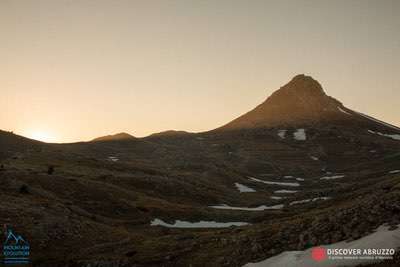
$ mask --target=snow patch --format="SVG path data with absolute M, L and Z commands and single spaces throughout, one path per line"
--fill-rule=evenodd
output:
M 384 122 L 376 119 L 364 114 L 358 112 L 356 113 L 360 115 L 360 116 L 364 116 L 363 117 L 378 123 L 388 127 L 394 129 L 398 131 L 400 131 L 400 128 L 399 128 L 395 126 Z
M 400 170 L 392 170 L 394 171 L 390 171 L 389 174 L 393 174 L 400 173 Z
M 310 256 L 312 252 L 313 248 L 302 251 L 287 251 L 280 254 L 257 263 L 249 263 L 243 266 L 246 267 L 281 267 L 296 266 L 319 267 L 342 266 L 342 265 L 349 266 L 357 266 L 380 261 L 373 258 L 375 257 L 369 258 L 365 257 L 365 259 L 348 259 L 344 260 L 338 259 L 327 259 L 323 261 L 316 261 Z M 400 246 L 400 228 L 390 232 L 388 226 L 380 226 L 375 232 L 359 239 L 349 242 L 344 241 L 332 244 L 321 246 L 326 249 L 357 249 L 380 248 L 396 248 Z
M 320 200 L 328 200 L 331 198 L 329 197 L 318 197 L 316 198 L 309 199 L 294 201 L 289 203 L 290 207 L 291 205 L 302 204 L 312 202 L 314 202 Z
M 285 139 L 286 134 L 287 130 L 278 130 L 278 134 L 277 134 L 281 139 Z
M 339 179 L 345 177 L 345 175 L 336 175 L 332 176 L 325 176 L 320 178 L 320 180 L 328 180 Z
M 376 132 L 371 130 L 368 130 L 368 132 L 382 136 L 383 136 L 394 139 L 395 140 L 400 140 L 400 134 L 385 134 L 380 132 Z
M 225 204 L 221 204 L 223 205 L 209 206 L 211 208 L 218 209 L 233 210 L 252 211 L 257 211 L 270 210 L 274 210 L 281 209 L 285 206 L 282 204 L 271 206 L 262 205 L 254 208 L 240 207 L 235 207 L 229 206 Z
M 293 133 L 293 138 L 296 140 L 301 141 L 305 141 L 306 139 L 306 134 L 305 129 L 297 129 L 297 131 Z
M 120 160 L 116 157 L 114 156 L 109 156 L 108 159 L 109 160 L 115 162 Z
M 244 185 L 239 183 L 235 183 L 235 187 L 236 186 L 240 193 L 251 192 L 255 192 L 257 191 L 253 189 Z
M 311 159 L 315 161 L 318 161 L 319 159 L 319 158 L 314 156 L 310 156 Z
M 269 198 L 275 200 L 279 200 L 283 199 L 283 197 L 277 196 L 272 196 Z
M 174 224 L 170 224 L 163 221 L 163 220 L 159 219 L 155 218 L 157 219 L 152 220 L 150 224 L 152 226 L 161 226 L 171 228 L 222 228 L 234 226 L 242 226 L 249 225 L 249 223 L 243 222 L 223 222 L 207 221 L 191 222 L 176 220 Z
M 281 182 L 266 181 L 251 177 L 248 177 L 249 179 L 253 181 L 262 183 L 271 185 L 288 186 L 292 187 L 296 187 L 300 186 L 300 184 L 296 182 L 291 183 Z
M 303 181 L 306 179 L 300 178 L 296 178 L 293 176 L 284 176 L 285 179 L 294 179 L 298 181 Z
M 339 107 L 337 107 L 339 111 L 346 114 L 352 116 L 350 115 L 353 115 L 348 112 Z

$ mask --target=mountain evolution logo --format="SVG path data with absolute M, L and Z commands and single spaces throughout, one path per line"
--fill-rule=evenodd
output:
M 3 257 L 3 261 L 5 265 L 26 264 L 30 262 L 29 258 L 30 254 L 30 246 L 28 242 L 22 236 L 15 233 L 11 228 L 6 225 L 4 225 L 5 240 L 3 244 L 3 249 L 2 253 Z

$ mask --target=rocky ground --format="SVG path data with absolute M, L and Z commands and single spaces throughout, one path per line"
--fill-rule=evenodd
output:
M 339 169 L 348 178 L 343 179 L 320 181 L 321 172 L 303 169 L 297 176 L 305 178 L 299 193 L 282 200 L 271 200 L 274 191 L 283 187 L 249 181 L 246 177 L 252 175 L 265 180 L 256 167 L 227 166 L 231 160 L 219 162 L 206 158 L 202 161 L 205 166 L 190 172 L 186 161 L 174 160 L 174 164 L 181 164 L 179 168 L 169 169 L 165 162 L 158 166 L 146 159 L 139 162 L 135 157 L 141 157 L 140 152 L 131 159 L 125 159 L 123 154 L 118 154 L 119 160 L 115 162 L 108 159 L 112 145 L 107 143 L 107 152 L 102 155 L 101 148 L 82 148 L 86 144 L 69 146 L 46 146 L 21 152 L 2 160 L 3 168 L 0 172 L 1 186 L 1 196 L 0 217 L 3 223 L 14 227 L 26 236 L 32 247 L 32 260 L 35 266 L 80 266 L 85 263 L 100 266 L 205 266 L 240 266 L 248 262 L 261 260 L 287 250 L 305 249 L 311 246 L 362 237 L 383 223 L 400 224 L 400 175 L 388 173 L 398 165 L 398 155 L 391 152 L 385 160 L 368 163 L 359 163 L 357 168 L 353 166 Z M 190 221 L 211 220 L 224 222 L 241 221 L 252 223 L 248 226 L 219 229 L 175 229 L 149 225 L 155 217 L 172 223 L 177 219 Z M 284 203 L 285 207 L 279 210 L 253 211 L 212 210 L 209 205 L 221 203 L 246 207 Z M 333 199 L 290 206 L 290 202 L 318 196 L 328 196 Z M 240 193 L 234 185 L 235 180 L 258 190 L 254 193 Z M 286 182 L 292 179 L 269 177 L 270 180 Z M 243 157 L 233 143 L 230 148 Z M 275 165 L 275 176 L 283 175 Z M 48 174 L 50 164 L 54 169 L 54 173 Z M 214 177 L 211 183 L 207 177 Z M 146 143 L 141 146 L 153 147 Z M 163 152 L 153 151 L 154 155 Z M 121 151 L 118 144 L 116 150 Z
M 298 76 L 256 109 L 216 130 L 197 134 L 170 131 L 143 138 L 135 138 L 126 134 L 105 137 L 89 142 L 70 144 L 44 144 L 9 133 L 0 131 L 0 223 L 11 227 L 30 241 L 32 266 L 108 266 L 112 267 L 135 266 L 238 266 L 262 260 L 288 250 L 301 250 L 312 246 L 359 238 L 368 234 L 382 224 L 400 225 L 400 143 L 397 139 L 399 130 L 368 118 L 344 107 L 341 103 L 325 95 L 320 85 L 308 77 Z M 156 218 L 172 225 L 178 220 L 190 222 L 208 221 L 249 223 L 247 226 L 222 228 L 171 228 L 150 225 Z M 238 185 L 249 188 L 254 192 L 239 192 Z

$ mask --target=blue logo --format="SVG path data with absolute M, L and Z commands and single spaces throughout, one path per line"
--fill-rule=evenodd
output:
M 29 262 L 30 250 L 30 246 L 28 242 L 20 235 L 16 234 L 10 227 L 5 226 L 5 241 L 3 245 L 3 252 L 4 264 L 8 265 L 19 264 L 28 264 Z

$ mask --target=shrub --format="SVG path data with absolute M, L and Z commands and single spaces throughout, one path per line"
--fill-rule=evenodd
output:
M 20 193 L 25 194 L 29 193 L 29 189 L 27 185 L 24 184 L 20 186 L 19 191 Z
M 52 175 L 53 174 L 55 169 L 54 170 L 54 166 L 48 166 L 48 167 L 47 173 L 50 175 Z

